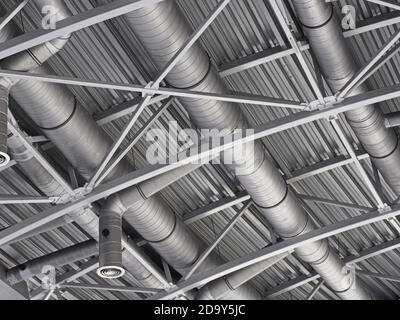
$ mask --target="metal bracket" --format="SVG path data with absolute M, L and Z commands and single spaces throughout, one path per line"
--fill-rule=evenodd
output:
M 55 204 L 57 204 L 61 197 L 49 197 L 50 203 Z
M 59 204 L 65 204 L 75 200 L 77 200 L 85 196 L 91 192 L 92 190 L 91 188 L 87 188 L 86 186 L 84 187 L 83 187 L 73 190 L 74 194 L 73 195 L 67 194 L 63 194 L 62 196 L 58 197 L 54 197 L 54 202 L 54 203 Z M 53 198 L 51 198 L 52 199 L 53 201 Z
M 390 206 L 385 203 L 384 205 L 386 205 L 382 208 L 378 208 L 377 211 L 381 214 L 387 213 L 388 212 L 392 210 L 391 206 Z
M 336 104 L 344 100 L 343 98 L 339 98 L 335 96 L 330 96 L 328 97 L 324 97 L 324 103 L 321 103 L 319 99 L 310 102 L 307 107 L 306 110 L 309 111 L 321 110 L 329 108 L 331 108 Z
M 159 86 L 155 86 L 154 83 L 154 81 L 150 81 L 145 87 L 145 89 L 159 89 Z M 146 93 L 142 92 L 141 96 L 144 98 L 149 97 L 147 96 L 152 96 L 155 94 Z

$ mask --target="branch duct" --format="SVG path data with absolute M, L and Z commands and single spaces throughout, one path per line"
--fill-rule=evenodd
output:
M 231 150 L 235 160 L 230 169 L 236 172 L 238 178 L 266 218 L 280 236 L 284 238 L 291 238 L 316 229 L 316 225 L 311 221 L 295 196 L 289 189 L 279 172 L 265 152 L 260 142 L 255 143 L 254 152 L 236 153 Z M 193 32 L 174 1 L 165 1 L 130 13 L 125 16 L 126 20 L 145 47 L 159 69 L 163 68 L 185 42 Z M 309 263 L 320 274 L 327 284 L 343 299 L 371 299 L 371 294 L 352 278 L 351 274 L 344 272 L 345 265 L 329 246 L 327 241 L 319 241 L 302 246 L 294 251 L 304 261 Z M 228 93 L 228 90 L 206 54 L 199 45 L 194 45 L 185 55 L 170 73 L 166 79 L 171 86 L 205 92 Z M 237 105 L 224 102 L 190 98 L 183 98 L 179 100 L 188 112 L 191 118 L 198 127 L 223 130 L 246 129 L 249 125 Z M 138 214 L 139 205 L 135 205 L 135 217 L 130 211 L 126 216 L 145 221 L 144 217 Z M 165 221 L 165 225 L 170 225 L 171 221 Z

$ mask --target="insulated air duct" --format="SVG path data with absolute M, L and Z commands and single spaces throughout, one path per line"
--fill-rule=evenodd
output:
M 21 107 L 43 131 L 84 178 L 89 179 L 111 148 L 112 141 L 64 86 L 49 83 L 21 80 L 11 88 L 11 94 Z M 147 199 L 136 186 L 109 198 L 105 207 L 121 214 L 128 211 L 124 216 L 125 220 L 135 228 L 172 267 L 184 274 L 201 254 L 205 247 L 202 241 L 156 196 Z M 152 284 L 154 277 L 141 266 L 137 266 L 137 260 L 122 259 L 125 267 L 134 264 L 129 270 L 138 280 L 150 287 L 156 288 L 161 287 L 159 283 Z M 242 285 L 229 298 L 242 299 L 250 299 L 259 298 L 258 291 L 247 285 Z M 31 65 L 22 59 L 16 59 L 12 57 L 1 62 L 2 67 L 14 70 L 27 70 Z M 112 179 L 123 175 L 132 170 L 131 166 L 123 160 L 109 175 L 106 179 Z M 214 268 L 223 263 L 217 255 L 211 254 L 203 263 L 198 271 Z M 38 67 L 35 72 L 50 73 L 43 67 Z M 92 217 L 90 227 L 98 226 L 96 218 Z M 97 238 L 99 234 L 98 228 L 92 235 Z M 142 271 L 147 272 L 146 276 L 141 276 Z M 58 5 L 64 5 L 60 1 Z
M 306 213 L 295 196 L 290 190 L 279 172 L 265 152 L 260 142 L 256 142 L 253 152 L 247 152 L 243 154 L 235 154 L 235 162 L 228 167 L 237 172 L 237 176 L 265 217 L 282 238 L 292 238 L 316 229 L 316 226 Z M 165 1 L 160 4 L 149 6 L 125 15 L 126 20 L 145 47 L 159 69 L 163 68 L 183 45 L 193 32 L 174 1 Z M 351 273 L 346 273 L 344 264 L 329 246 L 327 241 L 317 241 L 303 246 L 295 250 L 296 254 L 303 260 L 311 265 L 337 294 L 344 299 L 371 299 L 371 294 L 354 279 Z M 184 56 L 170 73 L 166 79 L 171 86 L 205 92 L 230 93 L 206 54 L 199 45 L 194 45 Z M 249 125 L 237 105 L 225 102 L 181 97 L 180 101 L 189 113 L 192 119 L 199 128 L 207 128 L 223 130 L 246 129 Z M 137 211 L 133 213 L 129 212 L 128 217 L 138 216 Z M 136 219 L 146 219 L 140 216 Z
M 307 36 L 312 50 L 319 65 L 320 69 L 333 92 L 340 90 L 358 71 L 357 65 L 344 39 L 337 17 L 335 16 L 332 3 L 318 0 L 294 0 L 292 3 Z M 353 129 L 365 149 L 369 154 L 372 161 L 379 170 L 386 181 L 396 193 L 400 195 L 400 150 L 398 138 L 394 130 L 385 126 L 385 117 L 380 108 L 373 105 L 366 105 L 361 108 L 350 111 L 345 114 L 348 122 Z M 365 83 L 351 92 L 352 95 L 364 93 L 369 90 Z

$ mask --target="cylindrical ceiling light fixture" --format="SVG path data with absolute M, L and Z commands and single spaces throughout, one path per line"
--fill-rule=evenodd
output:
M 122 265 L 122 218 L 120 214 L 110 210 L 105 209 L 100 211 L 99 228 L 99 266 L 97 273 L 101 278 L 113 279 L 121 277 L 124 275 L 125 271 Z

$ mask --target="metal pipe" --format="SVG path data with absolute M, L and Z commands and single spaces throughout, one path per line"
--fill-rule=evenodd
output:
M 292 238 L 317 229 L 286 184 L 280 173 L 266 154 L 261 143 L 257 142 L 253 148 L 244 148 L 244 153 L 239 149 L 228 151 L 224 154 L 234 160 L 230 168 L 236 175 L 264 216 L 274 228 L 279 235 L 284 238 Z M 154 5 L 129 13 L 125 16 L 126 20 L 145 47 L 159 69 L 163 68 L 190 36 L 191 29 L 174 1 L 165 1 L 159 4 Z M 338 256 L 332 251 L 326 239 L 301 246 L 294 251 L 302 260 L 311 264 L 313 268 L 319 272 L 329 286 L 344 299 L 368 299 L 372 296 L 357 283 L 353 281 L 352 276 L 343 272 L 345 267 Z M 209 58 L 198 44 L 187 53 L 169 74 L 166 79 L 170 85 L 179 88 L 189 88 L 195 91 L 225 93 L 229 92 Z M 196 125 L 200 128 L 206 128 L 232 131 L 236 129 L 246 129 L 248 124 L 242 112 L 236 105 L 226 102 L 184 97 L 179 100 L 185 108 Z M 133 216 L 131 212 L 127 216 Z
M 12 268 L 7 271 L 7 280 L 12 284 L 14 284 L 31 278 L 41 273 L 44 266 L 51 266 L 55 268 L 77 261 L 79 261 L 98 254 L 97 242 L 94 240 L 88 240 L 88 241 L 72 246 L 32 260 Z

